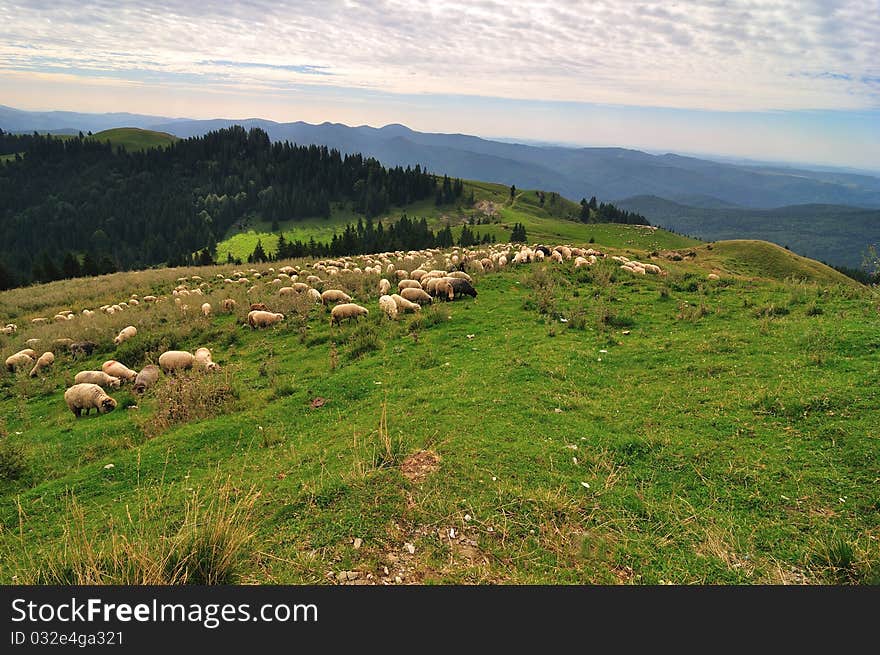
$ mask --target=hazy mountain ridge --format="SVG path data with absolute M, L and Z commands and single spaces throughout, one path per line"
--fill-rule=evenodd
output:
M 673 154 L 654 155 L 624 148 L 584 148 L 530 145 L 490 140 L 463 134 L 422 133 L 395 123 L 379 128 L 325 122 L 317 125 L 301 122 L 282 123 L 258 118 L 197 120 L 175 119 L 136 114 L 85 114 L 70 112 L 26 112 L 0 106 L 0 128 L 10 131 L 54 130 L 61 129 L 103 130 L 112 127 L 141 127 L 185 138 L 235 124 L 265 129 L 273 140 L 286 140 L 302 144 L 323 144 L 347 153 L 358 152 L 373 156 L 389 166 L 420 164 L 453 176 L 555 191 L 572 198 L 596 196 L 609 202 L 644 194 L 676 199 L 711 198 L 716 206 L 734 205 L 758 209 L 814 203 L 880 208 L 880 177 L 771 166 L 737 165 Z
M 617 202 L 619 207 L 642 214 L 655 225 L 703 239 L 716 240 L 739 238 L 765 240 L 789 247 L 797 253 L 835 265 L 860 267 L 869 244 L 880 244 L 880 210 L 829 204 L 804 204 L 761 210 L 742 208 L 707 208 L 690 206 L 654 196 L 637 196 Z

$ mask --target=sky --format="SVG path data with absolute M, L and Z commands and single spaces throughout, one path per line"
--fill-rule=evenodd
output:
M 712 154 L 880 170 L 880 0 L 702 0 L 693 2 L 528 0 L 446 2 L 305 0 L 296 2 L 214 0 L 145 2 L 69 0 L 0 1 L 0 104 L 28 110 L 117 111 L 195 118 L 265 118 L 279 121 L 340 122 L 351 125 L 401 123 L 418 130 L 664 151 Z

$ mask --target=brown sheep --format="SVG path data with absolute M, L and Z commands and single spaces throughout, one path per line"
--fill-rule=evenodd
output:
M 116 408 L 117 404 L 116 400 L 107 395 L 99 385 L 84 383 L 82 384 L 76 384 L 66 390 L 64 395 L 64 399 L 68 407 L 74 414 L 76 418 L 80 417 L 83 410 L 87 416 L 92 408 L 97 409 L 100 414 L 111 412 Z
M 22 351 L 13 355 L 12 355 L 5 360 L 5 365 L 8 372 L 15 372 L 20 369 L 26 368 L 31 369 L 35 362 L 35 358 L 26 352 Z
M 118 334 L 114 339 L 114 344 L 118 345 L 121 344 L 137 335 L 137 329 L 133 326 L 129 325 L 121 330 Z

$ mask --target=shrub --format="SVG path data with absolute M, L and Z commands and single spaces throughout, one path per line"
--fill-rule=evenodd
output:
M 237 390 L 233 388 L 230 382 L 230 371 L 226 370 L 217 374 L 205 374 L 199 371 L 190 371 L 167 377 L 155 387 L 154 395 L 157 408 L 154 415 L 141 426 L 147 437 L 154 437 L 175 425 L 223 414 L 231 410 L 238 396 Z
M 0 440 L 0 480 L 8 480 L 10 481 L 22 479 L 27 474 L 27 459 L 24 450 L 21 445 L 10 443 L 7 437 Z

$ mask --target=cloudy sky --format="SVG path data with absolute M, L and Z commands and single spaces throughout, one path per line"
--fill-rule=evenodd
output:
M 23 109 L 151 113 L 166 116 L 245 118 L 380 125 L 398 122 L 423 131 L 463 132 L 479 135 L 856 166 L 880 170 L 880 0 L 701 0 L 692 2 L 525 0 L 448 2 L 303 0 L 299 2 L 165 0 L 161 2 L 57 0 L 0 1 L 0 103 Z

